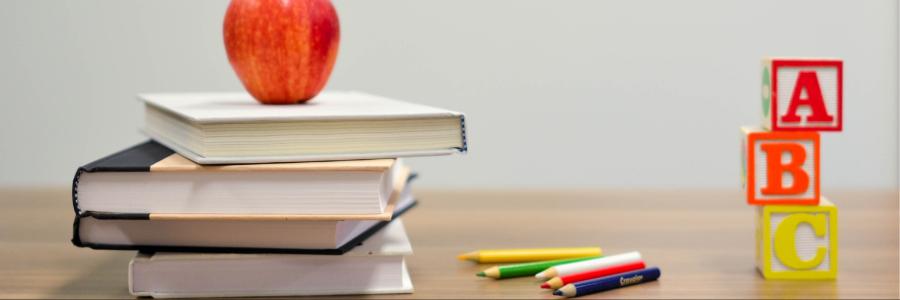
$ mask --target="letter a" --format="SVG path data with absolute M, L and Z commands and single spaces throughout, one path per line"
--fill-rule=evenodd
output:
M 793 194 L 800 194 L 807 190 L 809 185 L 809 176 L 804 170 L 800 168 L 806 160 L 806 151 L 799 143 L 763 143 L 760 147 L 767 155 L 767 186 L 761 189 L 761 194 L 774 194 L 778 195 Z M 782 178 L 784 172 L 790 172 L 793 176 L 793 184 L 788 188 L 782 187 Z M 790 152 L 792 159 L 789 164 L 782 164 L 782 155 L 785 151 Z
M 799 72 L 793 93 L 788 107 L 787 114 L 781 117 L 781 122 L 800 122 L 801 120 L 797 113 L 798 106 L 806 105 L 811 108 L 812 114 L 807 117 L 807 122 L 831 122 L 835 119 L 827 113 L 817 75 L 816 71 L 804 70 Z M 807 98 L 800 98 L 803 89 L 807 90 Z

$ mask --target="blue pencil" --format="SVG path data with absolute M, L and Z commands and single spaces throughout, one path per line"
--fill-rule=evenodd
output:
M 655 280 L 659 278 L 661 273 L 658 267 L 653 267 L 604 277 L 572 283 L 565 286 L 554 292 L 553 294 L 558 296 L 575 297 L 604 291 L 621 287 Z

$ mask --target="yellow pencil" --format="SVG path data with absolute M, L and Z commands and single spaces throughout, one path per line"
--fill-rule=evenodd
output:
M 560 248 L 538 249 L 520 249 L 498 250 L 486 250 L 476 251 L 464 254 L 458 256 L 458 259 L 472 261 L 480 263 L 506 263 L 527 262 L 552 260 L 593 256 L 597 256 L 601 255 L 601 249 L 597 247 L 591 247 L 587 248 Z

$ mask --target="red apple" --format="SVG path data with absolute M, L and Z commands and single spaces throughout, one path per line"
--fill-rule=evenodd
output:
M 332 71 L 336 59 L 340 37 L 339 22 L 335 8 L 329 0 L 232 0 L 226 12 L 223 28 L 225 47 L 231 65 L 248 92 L 260 102 L 268 104 L 281 104 L 304 103 L 319 93 L 325 85 Z

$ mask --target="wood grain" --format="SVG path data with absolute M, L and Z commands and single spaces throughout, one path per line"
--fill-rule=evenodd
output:
M 540 282 L 531 278 L 497 280 L 475 277 L 474 273 L 492 266 L 456 260 L 456 255 L 478 249 L 600 246 L 608 254 L 636 250 L 641 251 L 648 265 L 660 267 L 663 274 L 659 281 L 583 297 L 590 298 L 897 298 L 899 292 L 900 211 L 897 191 L 822 191 L 839 209 L 839 274 L 837 280 L 813 281 L 790 281 L 764 280 L 754 268 L 754 210 L 745 204 L 741 190 L 650 191 L 564 190 L 416 190 L 420 205 L 403 218 L 416 253 L 407 259 L 416 292 L 412 295 L 368 296 L 374 298 L 556 298 L 538 287 Z M 133 251 L 100 251 L 77 248 L 70 243 L 73 215 L 68 187 L 51 188 L 0 188 L 0 298 L 127 298 L 127 266 Z

